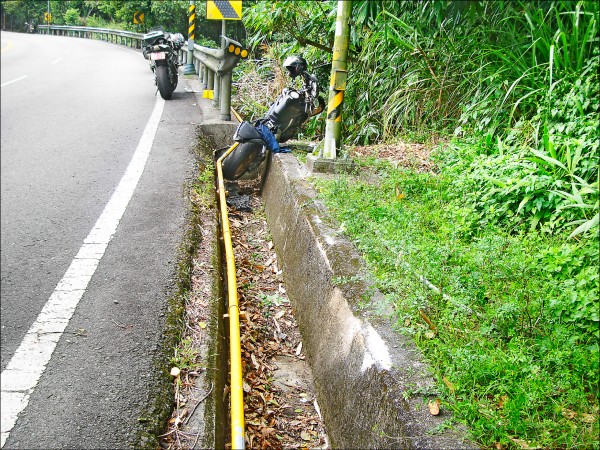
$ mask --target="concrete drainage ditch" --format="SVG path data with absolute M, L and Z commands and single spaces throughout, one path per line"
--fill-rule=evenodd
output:
M 432 417 L 427 408 L 428 396 L 420 393 L 434 391 L 434 382 L 413 343 L 392 330 L 391 307 L 377 290 L 361 281 L 364 264 L 354 248 L 327 220 L 327 214 L 309 183 L 307 170 L 292 154 L 274 156 L 260 201 L 256 190 L 246 193 L 253 210 L 260 209 L 255 202 L 263 202 L 265 215 L 258 225 L 265 235 L 258 237 L 245 216 L 255 212 L 237 212 L 241 246 L 272 246 L 276 253 L 268 267 L 265 261 L 250 261 L 250 266 L 238 265 L 238 287 L 259 283 L 263 272 L 276 261 L 274 292 L 263 287 L 263 303 L 257 293 L 241 293 L 255 306 L 242 305 L 242 326 L 250 331 L 242 340 L 251 345 L 245 349 L 245 372 L 255 374 L 244 383 L 245 398 L 250 400 L 247 412 L 246 446 L 256 448 L 273 445 L 316 448 L 406 448 L 441 449 L 476 448 L 466 437 L 466 430 L 444 427 L 451 415 L 446 411 Z M 193 270 L 194 294 L 204 307 L 196 321 L 205 325 L 201 353 L 207 367 L 194 380 L 180 426 L 180 448 L 228 448 L 229 437 L 227 385 L 226 350 L 223 292 L 221 287 L 220 250 L 213 244 L 219 240 L 217 214 L 202 219 L 203 244 Z M 236 124 L 208 121 L 199 127 L 217 149 L 229 144 Z M 369 309 L 358 309 L 359 300 L 368 293 L 373 300 Z M 279 400 L 272 393 L 291 384 L 291 389 Z M 294 335 L 292 321 L 298 324 L 300 335 Z M 290 415 L 279 424 L 276 414 Z M 279 426 L 291 423 L 288 435 Z M 264 389 L 261 379 L 267 379 L 269 389 Z M 249 327 L 250 323 L 259 324 L 258 331 Z M 337 285 L 336 280 L 355 280 Z M 298 439 L 287 445 L 283 439 Z M 261 336 L 270 339 L 266 343 L 259 340 Z

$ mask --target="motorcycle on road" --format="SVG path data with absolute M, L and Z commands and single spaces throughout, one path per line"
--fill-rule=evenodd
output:
M 148 59 L 150 64 L 151 69 L 155 75 L 155 83 L 162 98 L 166 100 L 170 99 L 178 83 L 178 69 L 179 63 L 178 52 L 183 46 L 185 42 L 183 35 L 180 33 L 170 34 L 161 29 L 151 31 L 143 36 L 143 52 L 144 58 Z
M 307 64 L 303 57 L 293 56 L 286 59 L 283 64 L 293 81 L 298 76 L 302 77 L 303 84 L 300 89 L 290 88 L 285 88 L 270 107 L 265 116 L 253 125 L 248 122 L 242 122 L 235 131 L 233 139 L 239 143 L 235 149 L 222 160 L 223 177 L 229 180 L 236 180 L 247 174 L 251 175 L 271 153 L 287 152 L 278 145 L 294 137 L 307 119 L 323 111 L 325 104 L 324 99 L 320 96 L 316 77 L 307 72 Z

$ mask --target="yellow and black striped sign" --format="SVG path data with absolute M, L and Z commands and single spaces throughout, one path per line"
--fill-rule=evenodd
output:
M 213 20 L 241 20 L 242 16 L 242 0 L 207 0 L 206 4 L 207 8 L 206 13 L 206 18 Z
M 190 4 L 189 9 L 188 33 L 188 39 L 194 40 L 195 38 L 195 21 L 196 17 L 195 8 L 195 4 Z

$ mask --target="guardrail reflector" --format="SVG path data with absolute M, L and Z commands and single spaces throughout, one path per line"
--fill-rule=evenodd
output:
M 212 90 L 204 90 L 203 93 L 203 98 L 209 99 L 213 99 L 214 97 L 214 91 Z
M 228 52 L 239 56 L 242 58 L 246 58 L 249 54 L 248 50 L 244 48 L 242 48 L 233 44 L 230 44 L 227 48 Z

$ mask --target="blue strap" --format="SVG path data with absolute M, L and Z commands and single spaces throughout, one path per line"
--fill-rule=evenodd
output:
M 266 146 L 273 153 L 289 153 L 292 151 L 288 148 L 281 148 L 275 137 L 268 127 L 261 122 L 257 122 L 255 126 Z

